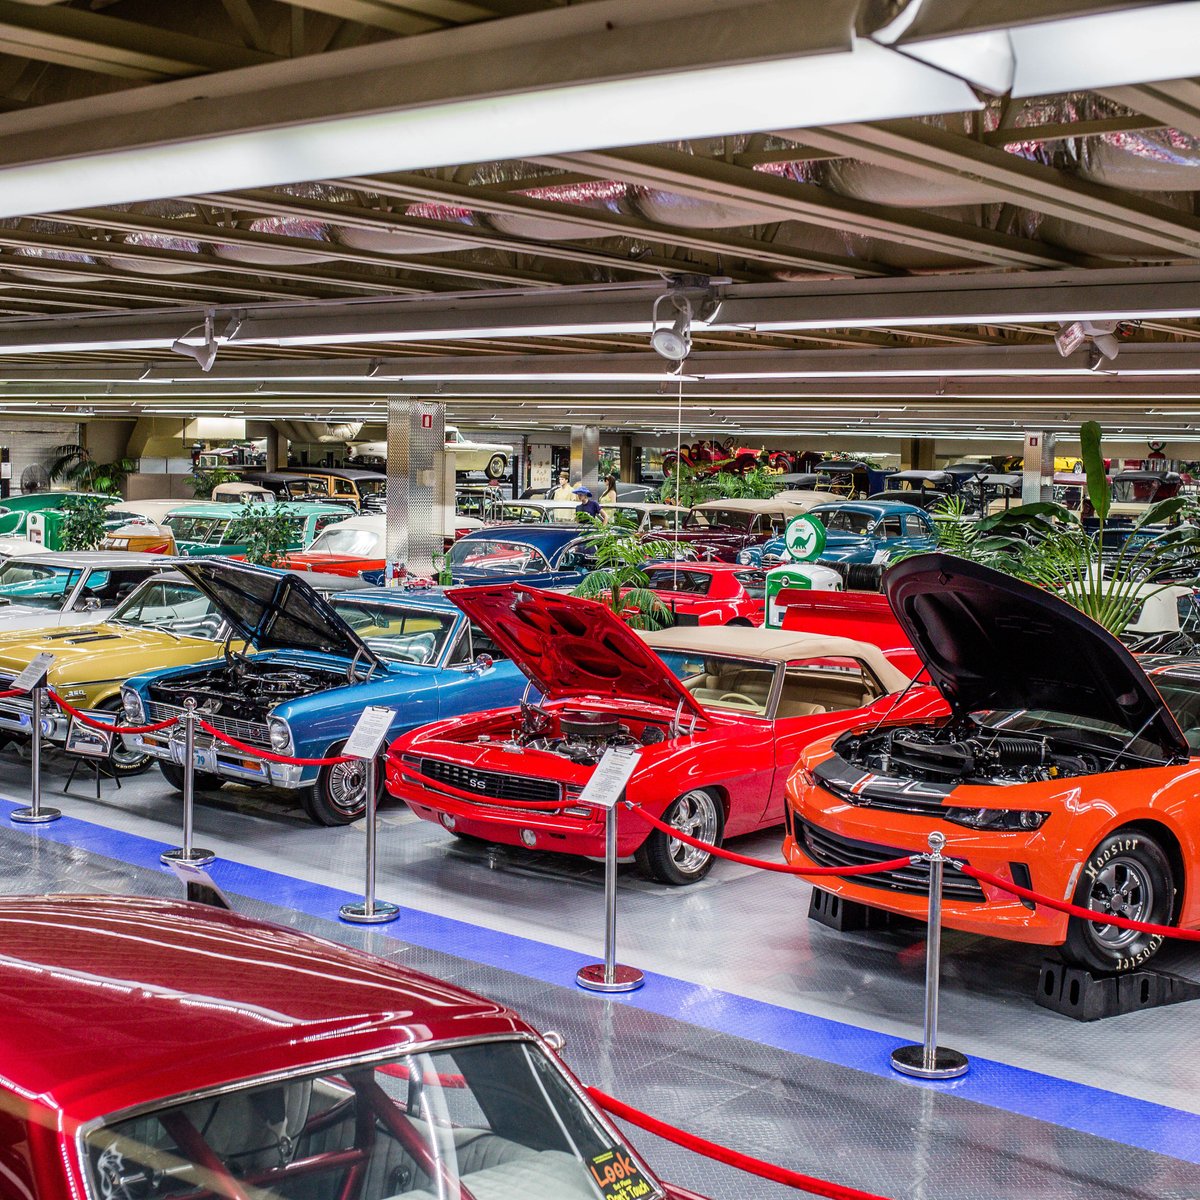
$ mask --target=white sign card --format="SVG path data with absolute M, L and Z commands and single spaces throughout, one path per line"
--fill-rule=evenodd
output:
M 367 759 L 375 757 L 390 728 L 395 713 L 394 709 L 375 706 L 369 706 L 363 710 L 342 751 L 345 756 Z
M 579 797 L 579 803 L 612 809 L 618 802 L 638 763 L 641 748 L 625 747 L 611 747 L 606 749 L 596 769 Z
M 43 652 L 35 656 L 31 661 L 16 677 L 10 685 L 12 689 L 22 692 L 28 693 L 45 681 L 48 672 L 54 661 L 54 654 Z

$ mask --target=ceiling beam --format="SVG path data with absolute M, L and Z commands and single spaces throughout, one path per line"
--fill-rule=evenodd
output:
M 1200 80 L 1184 79 L 1117 88 L 1099 89 L 1099 94 L 1115 102 L 1132 108 L 1168 126 L 1191 136 L 1200 138 Z
M 794 182 L 718 160 L 656 146 L 576 153 L 564 156 L 540 156 L 534 161 L 571 170 L 586 169 L 599 178 L 617 178 L 633 184 L 662 188 L 685 195 L 718 202 L 744 204 L 771 215 L 775 220 L 792 220 L 891 241 L 946 255 L 954 255 L 994 265 L 1048 267 L 1080 262 L 1078 256 L 1026 239 L 954 221 L 929 213 L 864 202 L 836 194 L 815 185 Z

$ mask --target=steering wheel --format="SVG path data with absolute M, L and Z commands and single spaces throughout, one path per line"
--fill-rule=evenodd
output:
M 718 697 L 717 703 L 732 702 L 739 706 L 760 710 L 761 706 L 756 700 L 742 693 L 736 692 L 727 692 Z

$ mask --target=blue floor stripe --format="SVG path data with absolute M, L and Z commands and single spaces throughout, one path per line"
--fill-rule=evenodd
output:
M 647 972 L 645 987 L 612 1000 L 784 1051 L 872 1074 L 899 1086 L 937 1088 L 967 1100 L 1189 1162 L 1200 1163 L 1200 1115 L 974 1056 L 969 1073 L 959 1080 L 936 1084 L 903 1078 L 889 1067 L 889 1053 L 901 1041 L 888 1035 L 662 975 Z M 414 909 L 403 909 L 397 923 L 373 928 L 398 940 L 560 986 L 571 986 L 577 969 L 592 959 L 567 949 Z M 326 919 L 336 919 L 339 906 L 362 896 L 221 858 L 211 867 L 211 875 L 226 891 Z M 158 856 L 169 845 L 66 816 L 46 826 L 10 826 L 13 830 L 148 869 L 163 869 Z M 0 811 L 6 815 L 19 805 L 0 798 Z

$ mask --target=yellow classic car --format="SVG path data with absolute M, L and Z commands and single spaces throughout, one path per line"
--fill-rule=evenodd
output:
M 220 614 L 200 590 L 181 576 L 161 575 L 150 579 L 130 595 L 104 623 L 68 628 L 47 628 L 0 635 L 0 692 L 40 652 L 54 655 L 48 678 L 49 686 L 77 708 L 120 711 L 120 685 L 132 676 L 157 667 L 190 665 L 218 655 L 227 628 Z M 0 736 L 19 739 L 30 735 L 32 703 L 27 696 L 0 698 Z M 120 738 L 115 740 L 110 766 L 117 774 L 131 774 L 146 768 L 151 760 L 143 752 L 125 747 Z M 65 741 L 69 717 L 50 702 L 43 716 L 45 737 L 54 742 Z

